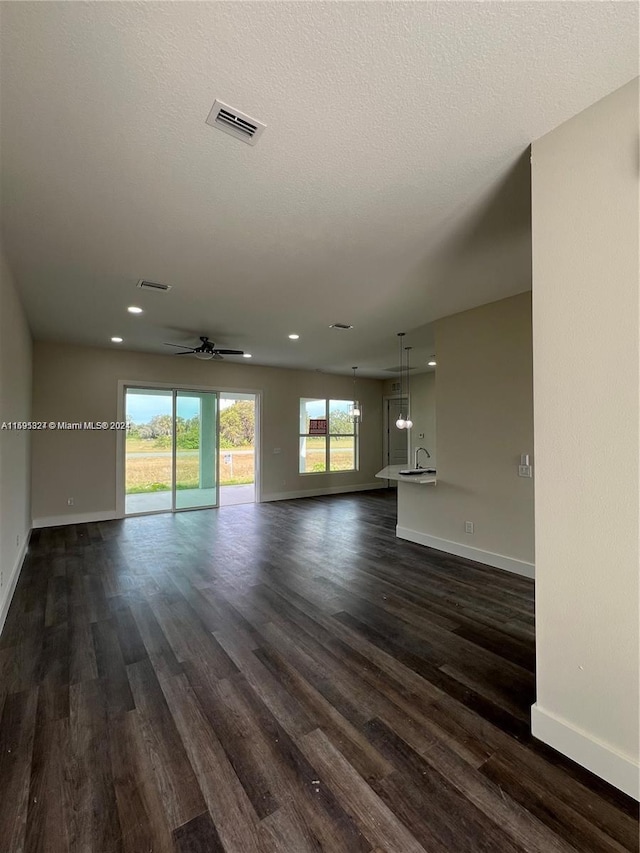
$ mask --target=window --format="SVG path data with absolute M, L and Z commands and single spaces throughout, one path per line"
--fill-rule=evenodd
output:
M 358 436 L 357 427 L 350 414 L 355 404 L 353 400 L 333 400 L 309 398 L 301 398 L 300 403 L 299 450 L 299 473 L 316 473 L 346 471 L 358 470 Z

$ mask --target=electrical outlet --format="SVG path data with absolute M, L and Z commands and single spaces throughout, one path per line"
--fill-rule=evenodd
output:
M 465 533 L 469 534 L 473 534 L 474 532 L 474 523 L 470 521 L 465 521 Z
M 20 547 L 20 536 L 18 535 L 16 535 L 16 547 Z
M 71 497 L 69 499 L 68 497 L 67 504 L 69 506 L 74 506 L 74 499 L 75 498 Z
M 518 477 L 532 478 L 532 469 L 531 465 L 525 464 L 520 464 L 518 467 Z
M 0 589 L 2 589 L 4 585 L 4 575 L 3 571 L 0 571 Z

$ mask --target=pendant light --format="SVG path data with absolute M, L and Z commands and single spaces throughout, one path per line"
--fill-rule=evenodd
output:
M 404 331 L 397 334 L 399 341 L 400 371 L 400 395 L 402 401 L 403 395 L 404 380 L 403 375 L 403 351 L 402 340 L 405 335 Z M 406 421 L 401 411 L 396 422 L 396 427 L 399 429 L 406 429 Z
M 406 347 L 406 359 L 407 391 L 407 417 L 405 421 L 405 429 L 409 430 L 413 427 L 413 423 L 410 417 L 411 400 L 410 391 L 409 356 L 411 347 Z
M 352 366 L 353 374 L 353 404 L 351 413 L 354 423 L 360 422 L 362 414 L 362 410 L 357 398 L 356 391 L 356 376 L 357 366 Z

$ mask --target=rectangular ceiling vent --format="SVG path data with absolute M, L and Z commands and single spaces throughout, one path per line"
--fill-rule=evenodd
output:
M 341 323 L 335 323 L 330 325 L 330 328 L 333 328 L 343 330 L 348 330 L 353 329 L 353 325 L 349 324 Z
M 139 280 L 136 287 L 143 289 L 157 291 L 161 291 L 165 292 L 171 289 L 171 285 L 154 282 L 147 280 Z
M 395 367 L 383 368 L 385 371 L 399 374 L 407 372 L 407 367 L 405 363 L 404 365 Z M 409 372 L 415 371 L 417 368 L 413 366 L 408 368 Z
M 266 126 L 260 122 L 233 108 L 228 105 L 216 100 L 207 118 L 206 123 L 223 131 L 251 145 L 255 145 Z

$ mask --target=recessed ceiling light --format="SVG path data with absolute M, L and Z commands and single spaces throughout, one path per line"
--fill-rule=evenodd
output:
M 116 343 L 121 343 L 123 342 L 123 338 L 116 336 L 112 337 L 111 338 L 111 342 Z
M 288 336 L 290 340 L 295 340 L 299 339 L 299 335 L 297 334 L 289 334 Z
M 134 314 L 139 314 L 143 313 L 143 309 L 137 306 L 129 306 L 127 309 L 128 312 Z
M 428 366 L 436 366 L 437 363 L 434 356 L 427 362 Z
M 246 358 L 251 358 L 252 356 L 252 354 L 250 353 L 243 353 L 243 357 Z

